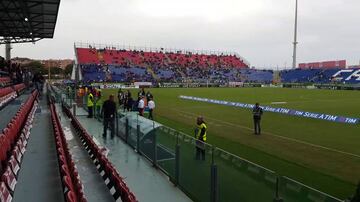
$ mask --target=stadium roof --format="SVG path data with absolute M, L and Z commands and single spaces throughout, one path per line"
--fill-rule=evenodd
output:
M 60 0 L 0 0 L 0 45 L 9 42 L 14 43 L 35 42 L 42 39 L 47 38 L 53 38 L 56 23 L 57 19 L 60 2 Z

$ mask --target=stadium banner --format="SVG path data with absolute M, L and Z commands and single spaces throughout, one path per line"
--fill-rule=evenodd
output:
M 318 119 L 328 121 L 336 122 L 340 123 L 357 124 L 359 123 L 360 119 L 358 118 L 345 117 L 341 116 L 310 112 L 294 110 L 293 109 L 281 108 L 277 108 L 269 106 L 260 106 L 262 107 L 264 111 L 278 113 L 290 115 L 295 116 L 310 118 Z M 204 98 L 189 96 L 180 95 L 179 98 L 181 99 L 190 100 L 215 104 L 244 108 L 252 109 L 254 106 L 254 104 L 248 104 L 244 103 L 234 102 L 219 100 Z

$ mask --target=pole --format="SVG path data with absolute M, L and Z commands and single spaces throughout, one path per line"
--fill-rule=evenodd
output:
M 293 51 L 293 61 L 292 68 L 294 69 L 296 68 L 297 60 L 297 43 L 298 45 L 297 38 L 297 29 L 298 13 L 298 0 L 296 0 L 295 11 L 295 19 L 294 34 Z
M 5 60 L 10 61 L 11 57 L 11 45 L 10 40 L 9 38 L 7 42 L 6 40 L 5 49 Z

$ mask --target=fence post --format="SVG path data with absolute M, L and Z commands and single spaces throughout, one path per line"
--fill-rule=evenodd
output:
M 140 152 L 140 126 L 141 125 L 137 124 L 137 144 L 136 149 L 138 154 L 142 154 Z
M 119 126 L 118 122 L 119 120 L 118 115 L 116 112 L 115 119 L 116 123 L 115 127 L 116 129 L 116 133 L 115 131 L 116 136 L 119 136 Z
M 276 188 L 275 199 L 274 197 L 273 202 L 283 202 L 283 200 L 280 196 L 279 198 L 279 178 L 277 175 L 276 180 Z
M 76 104 L 74 104 L 72 105 L 73 107 L 73 115 L 76 116 Z M 70 106 L 71 106 L 71 105 L 70 105 Z
M 212 150 L 212 155 L 211 172 L 211 177 L 210 200 L 212 202 L 218 202 L 218 183 L 217 166 L 214 161 L 214 151 L 215 149 L 213 145 Z
M 126 118 L 125 125 L 125 142 L 127 143 L 129 132 L 129 122 L 128 118 Z
M 157 167 L 157 134 L 155 130 L 153 130 L 154 137 L 153 142 L 154 140 L 154 154 L 153 165 L 156 169 Z M 153 129 L 155 129 L 155 124 L 153 120 Z
M 178 137 L 179 139 L 179 134 L 176 135 L 176 140 L 175 157 L 175 181 L 174 183 L 176 187 L 179 183 L 180 166 L 180 146 L 179 141 Z

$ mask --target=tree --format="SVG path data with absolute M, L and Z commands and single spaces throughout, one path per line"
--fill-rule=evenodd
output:
M 64 72 L 65 77 L 71 77 L 72 70 L 73 68 L 73 64 L 70 64 L 66 66 Z
M 34 61 L 30 62 L 30 63 L 26 65 L 30 71 L 35 72 L 40 72 L 42 74 L 47 74 L 47 69 L 45 69 L 43 64 L 42 64 L 38 61 Z
M 50 69 L 50 73 L 53 74 L 62 74 L 64 70 L 58 67 L 51 67 Z

